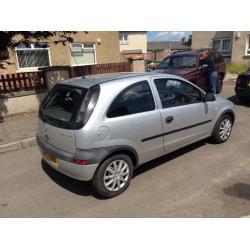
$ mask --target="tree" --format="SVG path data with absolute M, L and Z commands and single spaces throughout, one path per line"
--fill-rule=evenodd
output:
M 189 47 L 191 46 L 192 42 L 192 35 L 187 36 L 189 37 L 183 36 L 185 37 L 182 37 L 181 41 L 184 46 Z
M 2 67 L 2 69 L 6 68 L 6 65 L 10 65 L 11 63 L 7 60 L 9 57 L 9 52 L 14 52 L 15 48 L 18 44 L 23 43 L 27 45 L 34 41 L 39 42 L 46 40 L 50 38 L 55 38 L 54 42 L 55 44 L 59 43 L 66 44 L 66 42 L 73 42 L 72 33 L 76 33 L 77 32 L 64 31 L 60 32 L 42 31 L 0 31 L 0 70 Z

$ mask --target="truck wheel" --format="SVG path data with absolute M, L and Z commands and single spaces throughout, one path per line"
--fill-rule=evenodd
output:
M 126 190 L 130 183 L 133 173 L 133 166 L 132 161 L 129 156 L 122 154 L 118 154 L 120 155 L 115 155 L 109 158 L 102 163 L 98 169 L 93 179 L 92 184 L 97 193 L 103 197 L 108 198 L 114 197 L 120 194 Z
M 217 88 L 217 94 L 221 93 L 223 85 L 223 81 L 222 76 L 220 76 L 218 77 Z

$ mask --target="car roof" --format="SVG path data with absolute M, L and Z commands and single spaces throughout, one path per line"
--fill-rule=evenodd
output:
M 208 51 L 210 53 L 219 53 L 218 51 L 214 49 L 209 49 L 210 48 L 206 49 L 195 49 L 190 51 L 186 51 L 176 52 L 172 54 L 169 56 L 168 57 L 184 56 L 191 56 L 198 55 L 205 51 Z
M 104 74 L 92 75 L 81 77 L 73 78 L 60 82 L 63 84 L 71 85 L 81 87 L 87 88 L 87 89 L 92 87 L 93 86 L 101 84 L 110 84 L 111 82 L 115 82 L 119 80 L 128 79 L 134 79 L 139 81 L 144 77 L 162 77 L 162 76 L 166 77 L 170 77 L 181 78 L 175 75 L 159 73 L 149 72 L 142 73 L 128 72 L 121 72 L 119 73 L 110 73 Z
M 185 52 L 177 52 L 170 55 L 169 57 L 184 56 L 191 56 L 198 55 L 202 52 L 198 51 L 187 51 Z

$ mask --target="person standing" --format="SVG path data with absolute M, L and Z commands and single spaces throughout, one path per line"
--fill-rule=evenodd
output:
M 208 65 L 207 69 L 209 82 L 209 89 L 212 94 L 216 95 L 217 89 L 218 74 L 217 73 L 216 67 L 213 56 L 209 54 L 209 52 L 208 51 L 204 51 L 202 56 L 203 64 L 207 64 Z

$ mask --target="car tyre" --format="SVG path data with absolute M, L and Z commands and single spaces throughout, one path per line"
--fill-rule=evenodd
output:
M 223 85 L 223 79 L 221 75 L 219 75 L 217 85 L 217 92 L 216 90 L 217 94 L 221 93 Z
M 111 198 L 116 196 L 120 194 L 125 191 L 128 187 L 131 179 L 133 175 L 133 165 L 132 161 L 130 157 L 124 154 L 119 154 L 111 157 L 102 162 L 97 171 L 92 181 L 93 187 L 98 194 L 105 198 Z
M 218 143 L 218 144 L 226 142 L 229 138 L 231 134 L 233 123 L 232 118 L 228 115 L 223 115 L 216 123 L 215 127 L 214 128 L 213 134 L 211 138 L 213 142 Z

